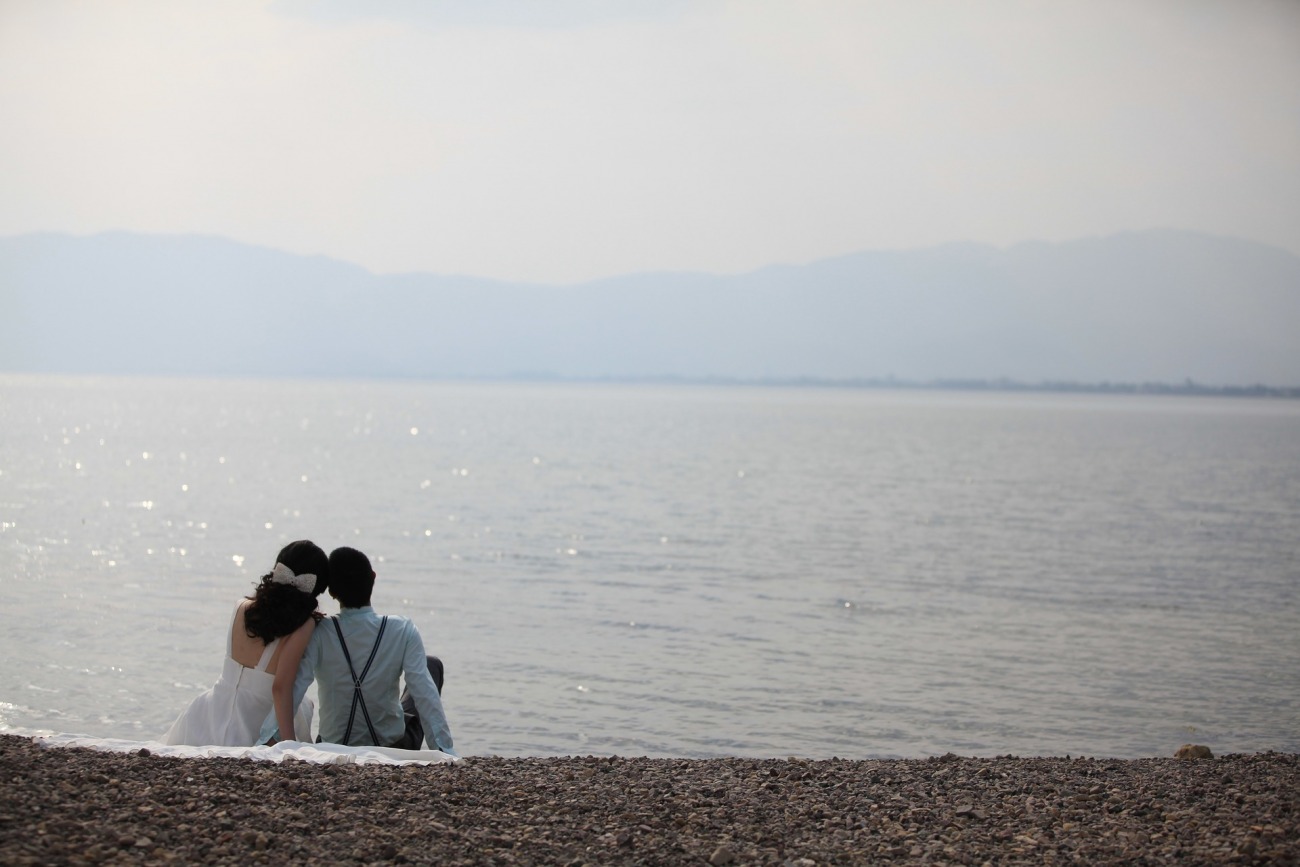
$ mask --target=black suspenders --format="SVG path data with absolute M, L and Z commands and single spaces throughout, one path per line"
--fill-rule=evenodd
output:
M 342 650 L 354 683 L 353 699 L 348 722 L 343 738 L 343 744 L 349 744 L 358 705 L 360 706 L 367 728 L 375 746 L 382 746 L 370 718 L 361 689 L 361 685 L 375 657 L 386 626 L 388 616 L 383 616 L 372 651 L 359 677 L 354 667 L 337 617 L 330 618 L 333 623 L 339 639 Z

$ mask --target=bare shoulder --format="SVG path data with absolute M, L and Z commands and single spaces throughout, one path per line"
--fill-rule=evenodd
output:
M 299 642 L 305 642 L 310 639 L 316 628 L 317 620 L 313 617 L 308 617 L 300 626 L 295 629 L 290 638 Z

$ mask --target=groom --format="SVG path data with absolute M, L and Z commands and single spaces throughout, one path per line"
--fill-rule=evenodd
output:
M 407 617 L 378 615 L 369 603 L 376 575 L 366 555 L 355 549 L 341 546 L 329 555 L 329 593 L 340 603 L 340 614 L 318 622 L 301 660 L 293 689 L 293 705 L 296 709 L 312 679 L 317 680 L 320 704 L 320 741 L 360 746 L 373 745 L 419 750 L 426 736 L 430 747 L 455 755 L 440 697 L 444 667 L 436 657 L 426 656 L 419 632 Z M 274 715 L 263 728 L 263 735 L 274 734 Z M 398 676 L 405 677 L 406 690 L 398 700 Z M 308 732 L 295 732 L 299 739 L 310 737 Z

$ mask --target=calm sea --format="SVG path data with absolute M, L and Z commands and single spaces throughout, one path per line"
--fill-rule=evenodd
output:
M 377 563 L 376 607 L 412 617 L 448 668 L 445 707 L 463 755 L 839 756 L 1022 755 L 1168 756 L 1182 742 L 1208 743 L 1217 752 L 1300 751 L 1300 402 L 1205 398 L 1076 396 L 811 389 L 117 379 L 0 376 L 1 731 L 44 729 L 148 740 L 218 676 L 231 611 L 288 540 L 360 547 Z

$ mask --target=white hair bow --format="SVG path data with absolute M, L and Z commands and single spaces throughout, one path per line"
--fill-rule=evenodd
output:
M 316 584 L 316 575 L 308 573 L 295 575 L 292 569 L 282 563 L 277 562 L 271 572 L 271 580 L 275 583 L 287 584 L 305 593 L 312 594 Z

